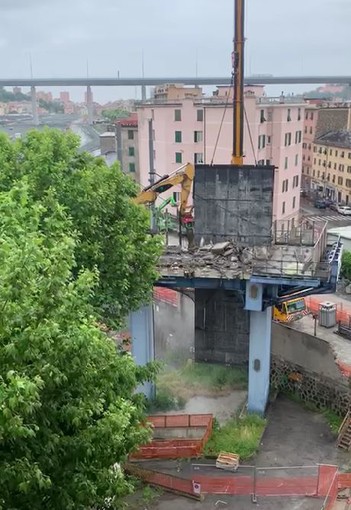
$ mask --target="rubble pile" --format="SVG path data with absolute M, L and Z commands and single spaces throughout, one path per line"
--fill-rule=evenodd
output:
M 174 273 L 180 272 L 187 276 L 193 276 L 196 270 L 205 275 L 207 271 L 211 272 L 216 271 L 224 277 L 231 277 L 236 276 L 243 272 L 251 272 L 254 263 L 260 260 L 269 260 L 271 256 L 269 247 L 257 247 L 253 248 L 240 246 L 239 244 L 232 241 L 226 241 L 218 243 L 202 246 L 190 251 L 177 247 L 167 247 L 167 252 L 161 257 L 160 266 L 169 268 Z

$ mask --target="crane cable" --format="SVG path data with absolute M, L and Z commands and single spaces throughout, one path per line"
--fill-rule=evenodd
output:
M 230 96 L 231 98 L 231 91 L 233 90 L 234 82 L 234 76 L 232 73 L 232 78 L 229 90 L 229 95 L 228 93 L 227 97 L 223 113 L 221 121 L 219 128 L 215 145 L 210 165 L 212 166 L 214 161 L 215 156 L 221 133 L 225 117 L 226 112 L 228 107 Z

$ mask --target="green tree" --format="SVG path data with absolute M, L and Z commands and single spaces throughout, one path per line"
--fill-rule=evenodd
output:
M 117 325 L 121 323 L 128 312 L 138 307 L 150 299 L 152 286 L 157 277 L 155 267 L 161 248 L 158 238 L 149 236 L 149 216 L 144 208 L 133 204 L 131 199 L 137 192 L 137 187 L 133 180 L 126 177 L 120 169 L 118 163 L 109 168 L 102 158 L 95 158 L 87 153 L 78 154 L 79 139 L 70 132 L 63 133 L 57 130 L 47 130 L 42 132 L 32 131 L 24 138 L 12 143 L 6 136 L 0 136 L 0 191 L 10 190 L 17 179 L 27 177 L 29 195 L 34 202 L 40 202 L 41 198 L 50 190 L 70 216 L 79 240 L 75 247 L 76 275 L 84 268 L 91 270 L 97 269 L 99 273 L 98 285 L 92 299 L 100 317 Z
M 349 251 L 344 251 L 342 257 L 341 275 L 348 280 L 351 280 L 351 252 Z
M 130 113 L 130 112 L 124 109 L 118 108 L 120 109 L 106 110 L 102 110 L 102 116 L 112 122 L 113 121 L 129 117 Z
M 90 298 L 98 284 L 98 271 L 79 270 L 75 263 L 75 256 L 80 242 L 74 233 L 75 226 L 56 199 L 53 189 L 44 192 L 40 200 L 33 200 L 28 178 L 24 178 L 9 191 L 0 191 L 0 308 L 0 510 L 85 510 L 89 508 L 119 508 L 120 496 L 130 489 L 120 470 L 112 466 L 117 462 L 121 462 L 134 447 L 147 439 L 149 431 L 139 425 L 143 415 L 143 403 L 139 396 L 134 394 L 136 386 L 154 375 L 152 367 L 137 368 L 131 356 L 118 353 L 114 343 L 98 329 Z
M 40 98 L 39 101 L 39 106 L 44 109 L 50 113 L 54 113 L 56 114 L 60 113 L 64 113 L 64 107 L 62 103 L 58 101 L 46 101 Z

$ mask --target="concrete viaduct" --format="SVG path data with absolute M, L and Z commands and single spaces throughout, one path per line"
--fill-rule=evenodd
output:
M 31 93 L 34 125 L 38 125 L 39 121 L 37 109 L 36 86 L 65 86 L 69 87 L 80 86 L 87 86 L 87 105 L 89 122 L 92 123 L 93 117 L 93 99 L 91 87 L 100 86 L 109 87 L 140 86 L 142 91 L 142 100 L 146 100 L 146 87 L 158 85 L 166 83 L 181 83 L 187 85 L 228 85 L 232 82 L 230 76 L 222 77 L 192 77 L 176 76 L 172 77 L 165 76 L 159 77 L 139 78 L 135 77 L 117 78 L 109 77 L 93 78 L 95 77 L 77 78 L 6 78 L 0 79 L 0 87 L 13 86 L 27 86 L 31 88 Z M 346 85 L 351 84 L 351 76 L 283 76 L 261 75 L 256 75 L 244 78 L 247 85 L 260 84 L 265 85 L 288 84 L 344 84 Z

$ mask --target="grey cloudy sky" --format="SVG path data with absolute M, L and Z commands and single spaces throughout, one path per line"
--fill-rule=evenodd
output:
M 175 75 L 195 75 L 197 61 L 198 75 L 225 75 L 230 73 L 233 26 L 233 0 L 93 0 L 0 0 L 0 77 L 16 77 L 29 76 L 29 54 L 32 54 L 34 76 L 71 76 L 86 75 L 88 59 L 90 76 L 116 76 L 119 69 L 121 76 L 141 75 L 142 51 L 144 55 L 146 76 Z M 351 0 L 247 0 L 247 52 L 246 73 L 297 74 L 351 74 L 349 54 L 351 46 Z M 120 94 L 115 90 L 95 90 L 95 98 L 103 99 Z

